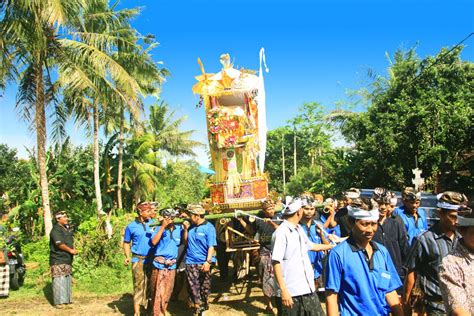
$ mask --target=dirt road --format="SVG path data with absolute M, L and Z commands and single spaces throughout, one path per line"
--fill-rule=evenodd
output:
M 52 306 L 47 298 L 42 297 L 26 300 L 0 300 L 0 309 L 2 315 L 110 315 L 114 314 L 133 315 L 132 294 L 128 293 L 122 295 L 100 296 L 76 295 L 73 293 L 74 304 L 71 304 L 68 309 L 58 309 Z M 205 313 L 205 315 L 213 316 L 240 315 L 264 315 L 263 295 L 256 280 L 242 280 L 235 284 L 213 280 L 213 292 L 210 298 L 210 310 Z M 191 315 L 185 303 L 181 301 L 170 302 L 169 311 L 170 315 Z

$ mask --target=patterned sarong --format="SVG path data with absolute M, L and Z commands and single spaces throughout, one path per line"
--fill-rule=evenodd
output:
M 208 307 L 208 298 L 210 293 L 211 287 L 211 272 L 201 272 L 202 265 L 194 264 L 186 264 L 186 272 L 188 284 L 188 290 L 190 302 L 192 308 L 204 307 Z
M 56 265 L 52 265 L 51 268 L 51 275 L 53 278 L 58 277 L 71 275 L 72 273 L 72 266 L 68 264 L 60 264 Z
M 8 297 L 9 293 L 9 281 L 10 283 L 9 276 L 9 266 L 7 265 L 0 265 L 0 297 Z
M 154 259 L 154 261 L 163 265 L 166 267 L 169 267 L 175 264 L 177 261 L 176 259 L 172 259 L 170 260 L 166 259 L 162 256 L 156 256 Z
M 51 268 L 52 283 L 53 295 L 53 305 L 70 304 L 72 301 L 72 266 L 68 264 L 59 264 L 57 265 L 52 265 Z
M 132 273 L 134 289 L 134 293 L 133 298 L 134 304 L 142 305 L 147 309 L 148 298 L 147 291 L 148 277 L 147 273 L 146 268 L 143 261 L 146 257 L 142 257 L 134 256 L 139 258 L 139 261 L 132 263 Z
M 171 297 L 173 290 L 176 273 L 176 270 L 163 269 L 159 269 L 153 268 L 150 280 L 151 294 L 152 303 L 153 309 L 153 315 L 164 315 Z
M 265 296 L 270 297 L 275 296 L 275 290 L 276 286 L 270 250 L 264 247 L 263 246 L 260 250 L 259 273 L 262 283 L 262 290 Z

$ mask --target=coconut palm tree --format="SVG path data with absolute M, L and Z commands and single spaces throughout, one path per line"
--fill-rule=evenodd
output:
M 58 92 L 62 91 L 67 100 L 77 100 L 77 108 L 86 108 L 93 109 L 105 99 L 103 93 L 112 91 L 120 95 L 130 103 L 139 93 L 140 88 L 136 80 L 117 62 L 112 58 L 111 53 L 118 47 L 126 47 L 135 45 L 134 41 L 126 41 L 127 36 L 135 32 L 129 28 L 119 29 L 125 19 L 135 14 L 136 10 L 123 10 L 118 14 L 108 8 L 107 0 L 17 0 L 13 1 L 5 0 L 0 2 L 2 13 L 0 23 L 0 88 L 5 88 L 10 81 L 18 82 L 17 106 L 21 109 L 24 117 L 29 121 L 37 136 L 37 151 L 44 219 L 46 236 L 52 227 L 46 166 L 46 125 L 47 106 L 61 100 Z M 99 108 L 90 113 L 97 119 L 99 115 Z M 100 188 L 96 191 L 100 211 Z M 87 98 L 77 98 L 87 94 Z
M 108 6 L 107 1 L 97 0 L 87 7 L 83 14 L 83 19 L 75 21 L 74 30 L 70 33 L 73 38 L 78 38 L 81 45 L 77 45 L 73 48 L 80 51 L 88 49 L 101 55 L 101 72 L 97 73 L 94 68 L 78 68 L 72 69 L 58 80 L 64 88 L 65 101 L 74 112 L 78 121 L 85 123 L 92 129 L 93 138 L 94 168 L 94 183 L 96 194 L 97 215 L 104 215 L 100 185 L 99 156 L 99 130 L 101 123 L 101 116 L 111 104 L 110 100 L 120 100 L 128 105 L 136 105 L 140 97 L 140 87 L 137 81 L 122 65 L 114 56 L 119 48 L 124 48 L 137 51 L 135 31 L 129 24 L 129 19 L 138 13 L 138 10 L 124 10 L 116 11 Z M 83 81 L 75 79 L 82 77 L 88 78 L 88 85 L 82 85 Z M 90 124 L 90 118 L 92 118 L 92 124 Z
M 148 47 L 141 51 L 129 51 L 123 50 L 116 53 L 115 57 L 132 75 L 137 80 L 144 95 L 158 96 L 160 92 L 160 87 L 169 73 L 167 69 L 158 65 L 162 62 L 155 63 L 149 53 L 158 44 L 152 36 L 146 36 L 143 40 Z M 118 146 L 117 185 L 117 205 L 119 209 L 123 208 L 122 194 L 123 158 L 125 139 L 125 135 L 128 130 L 130 125 L 134 125 L 135 127 L 142 128 L 138 112 L 143 109 L 142 99 L 138 99 L 136 103 L 128 106 L 122 98 L 117 98 L 114 102 L 116 106 L 112 108 L 112 112 L 106 115 L 106 126 L 105 131 L 107 136 L 111 131 L 118 132 Z M 129 112 L 130 124 L 126 124 L 126 112 Z
M 163 100 L 157 104 L 150 106 L 150 117 L 149 121 L 145 123 L 145 129 L 134 134 L 128 142 L 124 156 L 125 164 L 127 166 L 124 171 L 124 186 L 127 191 L 133 191 L 133 197 L 134 203 L 146 198 L 153 198 L 160 179 L 159 177 L 162 170 L 162 163 L 164 159 L 185 155 L 194 156 L 193 149 L 204 144 L 190 139 L 190 137 L 194 131 L 181 131 L 180 128 L 186 117 L 182 117 L 175 119 L 175 112 L 170 110 L 168 106 Z
M 47 236 L 52 228 L 52 223 L 49 199 L 48 182 L 46 171 L 46 141 L 47 137 L 46 124 L 46 107 L 50 104 L 54 103 L 57 89 L 53 82 L 52 75 L 58 68 L 56 57 L 61 55 L 63 48 L 75 40 L 70 38 L 69 42 L 62 42 L 61 33 L 68 27 L 70 18 L 79 14 L 85 5 L 84 1 L 78 0 L 2 0 L 0 4 L 1 17 L 0 24 L 0 82 L 0 88 L 5 88 L 9 82 L 18 82 L 17 106 L 36 133 L 38 163 L 45 230 Z
M 106 214 L 103 210 L 99 166 L 99 128 L 106 117 L 115 116 L 114 113 L 119 113 L 121 125 L 119 147 L 119 161 L 123 150 L 123 142 L 125 111 L 129 111 L 132 121 L 137 121 L 143 108 L 141 96 L 158 93 L 165 71 L 159 68 L 149 54 L 149 50 L 156 45 L 150 45 L 145 50 L 138 42 L 142 41 L 147 45 L 151 39 L 138 36 L 136 31 L 129 24 L 130 18 L 139 13 L 136 9 L 117 10 L 113 7 L 109 8 L 106 1 L 97 0 L 83 13 L 83 19 L 74 24 L 75 28 L 71 33 L 72 37 L 104 54 L 104 69 L 105 77 L 89 68 L 75 69 L 60 78 L 61 85 L 64 89 L 66 102 L 76 115 L 76 119 L 87 124 L 92 131 L 93 136 L 94 168 L 94 181 L 96 196 L 97 215 L 101 216 Z M 78 87 L 76 78 L 82 78 L 84 74 L 89 80 L 89 84 Z M 111 237 L 110 213 L 106 218 L 106 230 Z M 83 50 L 83 46 L 77 45 L 76 49 Z M 119 164 L 119 173 L 121 176 L 121 168 Z

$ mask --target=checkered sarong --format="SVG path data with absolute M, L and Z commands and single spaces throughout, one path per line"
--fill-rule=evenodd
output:
M 273 267 L 271 257 L 271 251 L 266 248 L 262 247 L 260 251 L 259 273 L 262 283 L 262 288 L 264 295 L 268 297 L 272 297 L 276 295 L 275 291 L 276 287 L 276 283 L 274 275 Z
M 9 281 L 10 283 L 9 276 L 9 266 L 7 265 L 0 265 L 0 297 L 8 297 L 9 293 Z
M 211 271 L 205 272 L 201 272 L 202 265 L 194 264 L 186 264 L 186 272 L 188 284 L 188 290 L 190 302 L 192 308 L 197 308 L 201 306 L 208 306 L 208 298 L 210 294 L 211 290 Z

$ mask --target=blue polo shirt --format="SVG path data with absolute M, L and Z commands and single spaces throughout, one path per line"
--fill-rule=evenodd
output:
M 149 252 L 151 247 L 149 242 L 153 232 L 149 226 L 150 222 L 141 222 L 137 219 L 136 219 L 126 227 L 124 236 L 123 241 L 126 243 L 132 243 L 131 250 L 132 254 L 142 256 L 147 256 Z M 139 261 L 139 258 L 132 258 L 132 263 Z
M 326 290 L 330 290 L 338 294 L 339 309 L 341 315 L 388 315 L 390 312 L 390 308 L 386 301 L 385 295 L 399 288 L 402 284 L 394 265 L 386 248 L 380 244 L 375 242 L 371 242 L 373 253 L 371 260 L 367 260 L 366 251 L 358 247 L 352 237 L 332 249 L 328 256 L 328 261 L 326 266 L 327 272 L 327 278 L 325 284 Z
M 322 274 L 322 260 L 324 256 L 324 251 L 308 251 L 309 258 L 314 270 L 314 279 L 319 278 Z M 309 227 L 303 223 L 300 224 L 302 227 L 305 233 L 308 237 L 310 241 L 316 244 L 322 244 L 322 241 L 317 230 L 316 222 L 313 219 Z
M 186 264 L 202 264 L 206 261 L 209 248 L 217 245 L 216 238 L 216 231 L 214 226 L 208 221 L 204 221 L 201 225 L 194 225 L 189 228 L 188 235 L 187 245 L 186 260 Z M 215 262 L 215 256 L 212 257 L 212 262 Z
M 407 231 L 408 240 L 408 244 L 411 245 L 414 237 L 415 237 L 427 230 L 428 230 L 428 226 L 425 209 L 419 207 L 417 211 L 418 215 L 418 218 L 415 223 L 415 217 L 412 215 L 406 214 L 404 206 L 400 207 L 395 209 L 393 214 L 400 216 L 404 224 Z
M 181 243 L 182 236 L 183 230 L 181 225 L 175 225 L 173 231 L 166 229 L 164 230 L 160 240 L 159 241 L 154 250 L 154 255 L 155 257 L 159 256 L 164 257 L 165 260 L 170 260 L 177 259 L 178 255 L 178 248 Z M 176 263 L 167 267 L 163 264 L 153 261 L 153 266 L 159 269 L 176 269 Z M 161 228 L 161 226 L 158 226 L 153 234 L 152 238 L 156 235 Z

